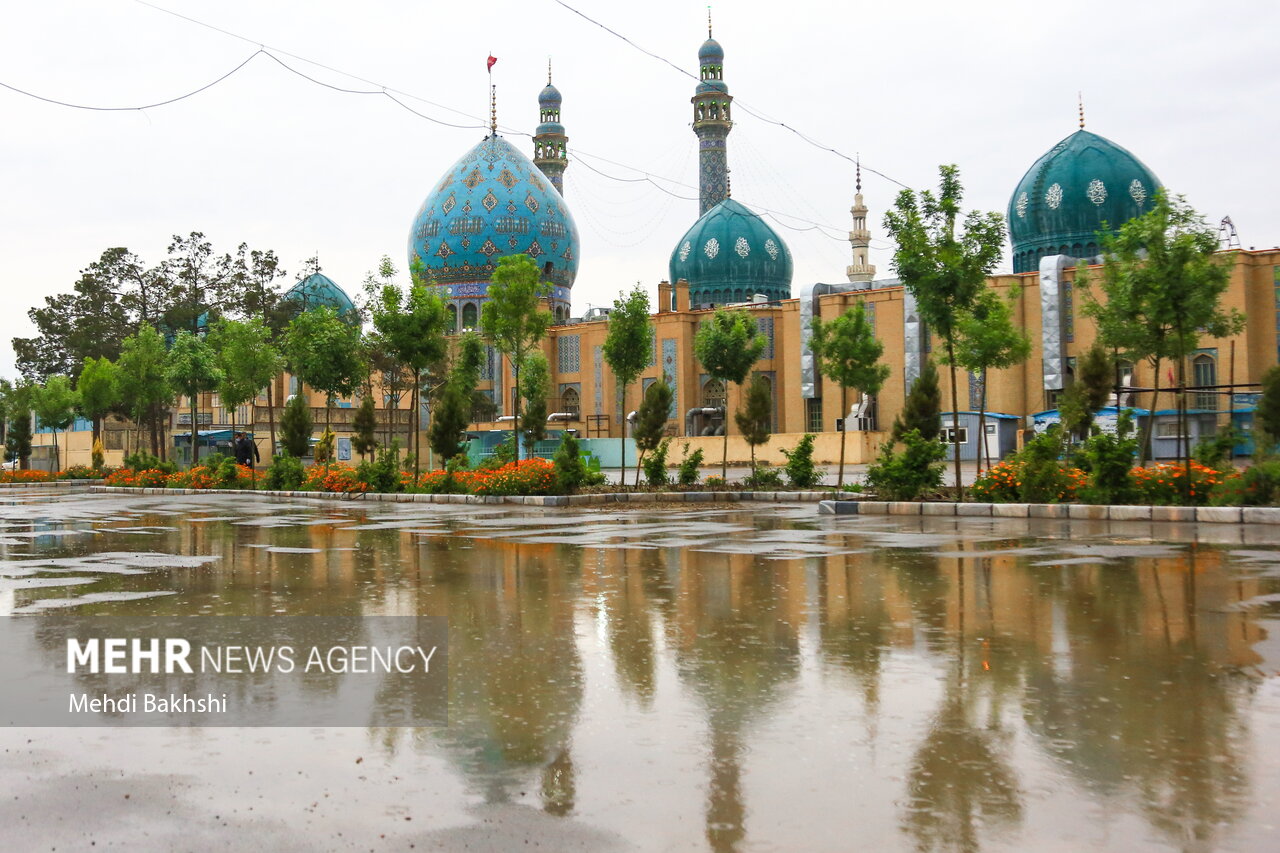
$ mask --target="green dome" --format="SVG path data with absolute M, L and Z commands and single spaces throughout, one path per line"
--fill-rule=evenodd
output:
M 324 306 L 333 308 L 341 318 L 350 323 L 359 323 L 359 313 L 352 301 L 343 289 L 329 278 L 321 273 L 315 273 L 298 282 L 283 295 L 282 300 L 299 304 L 301 312 Z
M 754 294 L 765 294 L 770 300 L 789 299 L 793 262 L 785 242 L 762 218 L 730 197 L 709 209 L 680 240 L 671 256 L 669 265 L 670 279 L 673 283 L 681 279 L 689 281 L 691 305 L 749 301 Z
M 1082 258 L 1098 256 L 1097 231 L 1113 229 L 1150 209 L 1152 197 L 1161 185 L 1156 175 L 1131 153 L 1108 139 L 1081 129 L 1057 144 L 1031 166 L 1012 194 L 1008 212 L 1015 273 L 1036 271 L 1043 256 L 1061 254 Z

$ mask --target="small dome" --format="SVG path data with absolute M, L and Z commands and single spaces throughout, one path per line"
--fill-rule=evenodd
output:
M 709 92 L 715 92 L 727 94 L 728 90 L 726 83 L 722 80 L 709 79 L 700 81 L 695 90 L 695 94 L 703 94 Z
M 719 42 L 712 38 L 708 38 L 699 49 L 698 54 L 699 61 L 704 64 L 718 64 L 723 62 L 724 56 L 724 52 Z
M 561 106 L 562 102 L 562 98 L 561 94 L 557 88 L 549 82 L 540 93 L 538 99 L 539 105 L 545 108 L 552 108 Z
M 359 314 L 353 302 L 342 288 L 322 273 L 315 273 L 298 282 L 283 295 L 282 300 L 297 303 L 302 311 L 325 306 L 334 308 L 343 320 L 359 322 Z
M 499 257 L 521 253 L 530 255 L 542 270 L 542 278 L 553 286 L 553 300 L 568 302 L 578 266 L 579 239 L 576 224 L 560 193 L 526 156 L 500 136 L 489 136 L 469 150 L 439 178 L 412 221 L 408 247 L 409 261 L 421 260 L 428 278 L 448 289 L 451 298 L 483 298 Z
M 671 282 L 686 278 L 690 285 L 691 304 L 696 305 L 708 303 L 721 304 L 750 300 L 755 293 L 764 294 L 771 300 L 790 298 L 793 261 L 786 243 L 761 217 L 730 197 L 708 210 L 680 240 L 670 258 L 669 271 Z
M 1086 258 L 1098 255 L 1097 232 L 1105 228 L 1114 231 L 1122 224 L 1150 209 L 1152 198 L 1161 185 L 1154 173 L 1129 151 L 1107 139 L 1081 129 L 1057 144 L 1034 163 L 1018 184 L 1010 200 L 1008 214 L 1015 272 L 1036 271 L 1041 256 L 1060 254 Z

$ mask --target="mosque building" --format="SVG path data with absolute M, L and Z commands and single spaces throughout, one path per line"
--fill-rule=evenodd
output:
M 743 389 L 710 378 L 694 357 L 693 340 L 700 324 L 722 305 L 750 313 L 767 344 L 753 371 L 773 393 L 773 439 L 756 456 L 777 465 L 804 432 L 815 434 L 815 457 L 828 464 L 838 458 L 842 424 L 857 432 L 846 441 L 850 463 L 871 461 L 926 360 L 937 357 L 936 341 L 919 316 L 912 296 L 895 277 L 879 277 L 868 256 L 871 214 L 856 170 L 850 232 L 851 261 L 838 281 L 802 283 L 793 294 L 793 258 L 785 240 L 758 214 L 731 196 L 729 149 L 733 103 L 724 75 L 725 52 L 709 32 L 698 52 L 699 76 L 691 101 L 699 155 L 698 217 L 670 251 L 666 279 L 657 285 L 654 352 L 624 401 L 603 356 L 608 311 L 574 317 L 571 297 L 581 255 L 579 233 L 564 195 L 568 137 L 561 119 L 562 95 L 550 78 L 538 97 L 538 118 L 531 159 L 498 133 L 495 107 L 487 135 L 464 153 L 430 188 L 410 225 L 409 264 L 444 291 L 454 330 L 475 329 L 499 257 L 520 253 L 534 258 L 551 290 L 545 302 L 555 321 L 541 345 L 550 367 L 550 411 L 557 429 L 572 429 L 585 438 L 617 438 L 648 386 L 664 377 L 675 391 L 667 432 L 718 459 L 728 414 L 739 408 Z M 1058 395 L 1073 381 L 1076 358 L 1092 345 L 1096 334 L 1075 290 L 1079 275 L 1099 262 L 1098 234 L 1147 211 L 1163 182 L 1136 155 L 1085 127 L 1082 109 L 1078 129 L 1037 158 L 1013 188 L 1008 208 L 1013 273 L 990 276 L 987 286 L 1006 293 L 1016 289 L 1014 317 L 1032 340 L 1032 355 L 1019 365 L 990 372 L 986 379 L 984 436 L 976 429 L 984 398 L 981 377 L 961 374 L 961 411 L 944 413 L 944 423 L 962 458 L 974 459 L 983 447 L 993 459 L 1016 450 L 1035 429 L 1055 420 Z M 1230 424 L 1248 434 L 1256 394 L 1246 387 L 1277 361 L 1280 320 L 1280 249 L 1258 251 L 1233 248 L 1219 254 L 1231 277 L 1222 304 L 1246 314 L 1246 329 L 1229 339 L 1205 338 L 1186 367 L 1192 383 L 1190 430 L 1192 442 Z M 862 304 L 884 349 L 891 376 L 876 398 L 855 397 L 819 375 L 808 343 L 811 318 L 832 320 L 856 304 Z M 479 388 L 492 404 L 477 409 L 473 433 L 509 428 L 513 389 L 511 365 L 490 347 Z M 339 285 L 317 272 L 294 285 L 285 297 L 307 308 L 324 303 L 353 318 L 356 306 Z M 259 437 L 267 434 L 266 395 L 238 412 L 228 412 L 211 399 L 212 424 L 251 424 Z M 1155 418 L 1153 456 L 1174 456 L 1179 441 L 1167 392 L 1162 411 L 1138 413 Z M 1119 385 L 1143 388 L 1172 385 L 1169 376 L 1154 377 L 1149 365 L 1119 363 Z M 384 415 L 407 441 L 407 396 Z M 352 397 L 332 422 L 340 437 L 351 432 Z M 591 446 L 606 466 L 617 464 L 617 440 Z M 275 413 L 298 384 L 283 376 L 275 385 Z M 748 459 L 749 449 L 730 428 L 729 459 Z M 1115 401 L 1142 406 L 1150 394 Z

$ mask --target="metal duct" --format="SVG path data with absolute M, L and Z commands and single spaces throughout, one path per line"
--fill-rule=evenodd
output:
M 1065 387 L 1065 362 L 1063 346 L 1064 339 L 1061 297 L 1063 272 L 1073 261 L 1063 254 L 1043 257 L 1040 262 L 1039 275 L 1042 328 L 1042 359 L 1043 388 L 1047 391 L 1060 390 Z

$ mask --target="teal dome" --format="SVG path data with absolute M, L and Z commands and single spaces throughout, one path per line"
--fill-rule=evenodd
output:
M 1097 234 L 1102 229 L 1112 230 L 1150 209 L 1153 196 L 1162 185 L 1154 173 L 1129 151 L 1105 138 L 1082 129 L 1063 140 L 1036 161 L 1020 181 L 1011 198 L 1008 212 L 1015 273 L 1036 271 L 1043 256 L 1061 254 L 1089 259 L 1099 254 Z
M 359 322 L 359 313 L 355 305 L 343 289 L 329 278 L 321 273 L 315 273 L 298 282 L 283 295 L 282 299 L 299 305 L 301 311 L 325 306 L 334 308 L 340 317 L 349 322 Z
M 559 107 L 562 103 L 562 97 L 560 91 L 549 82 L 540 93 L 538 100 L 541 107 Z
M 709 209 L 680 240 L 670 258 L 669 271 L 672 283 L 684 278 L 689 282 L 691 305 L 714 304 L 748 301 L 755 294 L 765 294 L 770 300 L 789 299 L 793 262 L 786 243 L 762 218 L 740 203 L 730 198 Z
M 709 37 L 700 47 L 698 53 L 698 57 L 701 63 L 705 64 L 712 63 L 718 64 L 723 62 L 724 56 L 724 52 L 722 46 L 714 39 Z
M 548 179 L 522 152 L 495 134 L 482 140 L 447 170 L 419 208 L 411 227 L 408 250 L 410 263 L 420 259 L 428 279 L 445 288 L 450 299 L 474 310 L 485 295 L 499 257 L 526 253 L 540 266 L 543 280 L 552 285 L 552 302 L 567 310 L 578 267 L 579 237 L 575 222 L 563 199 Z

